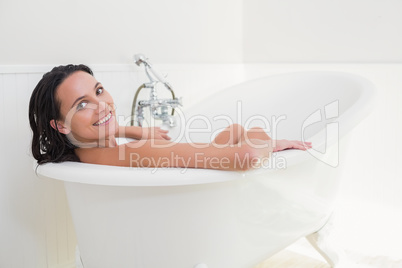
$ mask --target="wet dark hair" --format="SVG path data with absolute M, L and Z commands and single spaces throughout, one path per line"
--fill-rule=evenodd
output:
M 60 108 L 61 104 L 56 98 L 56 92 L 61 83 L 73 73 L 79 71 L 83 71 L 93 75 L 92 69 L 85 65 L 73 65 L 68 65 L 55 67 L 49 72 L 44 75 L 33 91 L 30 99 L 29 108 L 29 122 L 33 133 L 32 142 L 32 153 L 38 164 L 43 164 L 49 162 L 80 161 L 74 150 L 78 147 L 71 143 L 67 136 L 54 129 L 50 124 L 50 120 L 61 120 Z

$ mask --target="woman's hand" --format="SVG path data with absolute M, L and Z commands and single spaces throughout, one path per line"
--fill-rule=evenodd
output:
M 167 135 L 168 131 L 169 130 L 164 130 L 159 127 L 150 127 L 146 128 L 142 128 L 142 134 L 141 139 L 155 139 L 170 140 L 171 138 Z
M 310 142 L 305 142 L 293 140 L 294 141 L 286 140 L 276 140 L 273 142 L 274 146 L 274 150 L 272 151 L 276 152 L 288 149 L 295 149 L 306 150 L 312 148 L 312 143 Z

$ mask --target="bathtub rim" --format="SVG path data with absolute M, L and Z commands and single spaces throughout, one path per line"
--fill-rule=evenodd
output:
M 33 166 L 37 177 L 42 178 L 53 179 L 61 181 L 95 185 L 114 186 L 177 186 L 205 184 L 232 181 L 254 176 L 264 173 L 268 175 L 282 169 L 273 168 L 267 165 L 266 167 L 244 171 L 230 171 L 211 169 L 181 168 L 176 167 L 170 168 L 148 168 L 126 167 L 92 164 L 77 162 L 47 163 L 39 165 L 34 161 Z M 274 161 L 279 157 L 286 159 L 286 168 L 314 158 L 308 152 L 297 150 L 287 150 L 282 152 L 274 153 L 269 161 Z M 117 172 L 120 175 L 116 176 Z

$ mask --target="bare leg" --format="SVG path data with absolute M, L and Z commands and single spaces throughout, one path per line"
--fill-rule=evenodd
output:
M 273 146 L 273 152 L 281 151 L 287 149 L 296 149 L 305 150 L 311 148 L 312 146 L 311 142 L 307 142 L 284 140 L 272 140 L 268 135 L 262 128 L 256 127 L 252 128 L 247 131 L 239 124 L 232 124 L 226 128 L 220 133 L 216 137 L 212 143 L 219 145 L 226 145 L 239 144 L 243 141 L 247 141 L 249 145 L 250 144 L 260 145 L 260 143 L 253 143 L 252 140 L 272 141 L 269 146 Z
M 273 140 L 269 136 L 262 128 L 258 127 L 254 127 L 246 131 L 245 131 L 243 140 L 246 139 L 255 139 L 267 141 Z

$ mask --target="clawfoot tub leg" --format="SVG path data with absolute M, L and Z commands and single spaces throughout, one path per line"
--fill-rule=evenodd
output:
M 329 221 L 318 231 L 305 237 L 309 242 L 320 254 L 328 263 L 331 267 L 336 268 L 334 267 L 341 268 L 341 264 L 346 263 L 343 261 L 346 261 L 343 250 L 332 241 L 331 242 L 330 235 L 332 229 L 333 229 L 332 216 Z

